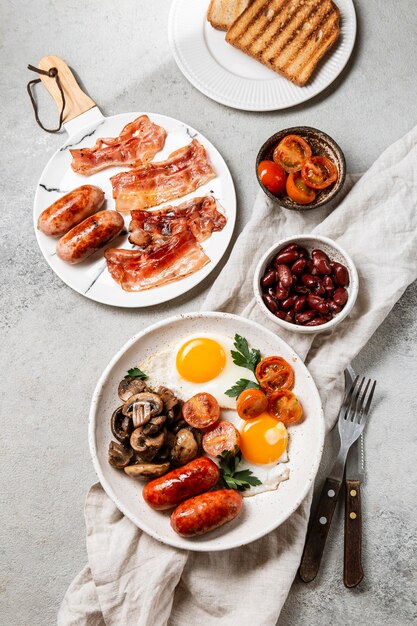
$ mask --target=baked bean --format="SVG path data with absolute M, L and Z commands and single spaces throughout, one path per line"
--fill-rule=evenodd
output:
M 283 264 L 279 264 L 276 268 L 276 273 L 279 280 L 281 284 L 284 288 L 287 288 L 291 286 L 293 281 L 291 271 L 288 266 Z

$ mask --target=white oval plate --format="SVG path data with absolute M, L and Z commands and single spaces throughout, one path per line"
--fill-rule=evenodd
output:
M 169 20 L 169 38 L 172 52 L 178 67 L 191 84 L 208 97 L 222 104 L 238 109 L 250 111 L 266 111 L 283 109 L 296 105 L 313 97 L 330 85 L 344 68 L 352 52 L 356 36 L 356 16 L 352 0 L 335 0 L 341 15 L 341 36 L 335 46 L 319 65 L 308 85 L 299 87 L 232 46 L 225 41 L 225 32 L 213 28 L 206 18 L 209 0 L 173 0 Z
M 43 171 L 37 189 L 34 202 L 34 223 L 37 240 L 45 259 L 53 270 L 66 284 L 79 293 L 97 302 L 120 307 L 144 307 L 168 301 L 188 291 L 200 283 L 216 266 L 226 251 L 233 233 L 236 216 L 236 198 L 234 186 L 228 167 L 219 152 L 208 139 L 186 124 L 173 118 L 157 114 L 147 113 L 152 121 L 164 127 L 168 133 L 164 148 L 155 156 L 154 161 L 164 160 L 173 151 L 189 143 L 195 137 L 204 145 L 217 176 L 194 192 L 169 204 L 179 204 L 189 198 L 211 194 L 218 199 L 224 210 L 228 222 L 221 232 L 216 232 L 201 245 L 211 262 L 195 273 L 185 278 L 163 286 L 136 293 L 126 292 L 113 279 L 108 272 L 102 249 L 81 264 L 69 265 L 57 257 L 55 251 L 57 239 L 45 235 L 37 229 L 37 221 L 41 212 L 64 194 L 83 184 L 92 184 L 102 188 L 106 196 L 106 202 L 103 208 L 115 208 L 110 177 L 116 173 L 128 169 L 119 167 L 109 168 L 87 177 L 76 173 L 70 168 L 71 158 L 68 148 L 73 145 L 91 147 L 99 137 L 116 137 L 125 125 L 143 113 L 136 112 L 120 114 L 105 119 L 98 125 L 87 126 L 69 139 L 66 144 L 54 154 Z M 132 248 L 125 235 L 118 238 L 105 247 Z M 130 214 L 124 218 L 127 228 L 130 221 Z
M 306 367 L 290 346 L 278 336 L 256 323 L 235 315 L 223 313 L 202 312 L 172 317 L 149 327 L 129 340 L 112 359 L 100 378 L 92 399 L 89 418 L 89 445 L 94 466 L 102 486 L 121 512 L 140 528 L 161 542 L 180 548 L 199 551 L 214 551 L 230 549 L 249 543 L 265 535 L 280 525 L 297 509 L 313 483 L 321 459 L 324 437 L 324 421 L 320 398 L 314 382 Z M 259 494 L 245 499 L 242 513 L 235 521 L 204 536 L 188 539 L 178 536 L 171 528 L 169 519 L 170 511 L 157 512 L 151 509 L 141 497 L 142 483 L 128 477 L 121 471 L 109 466 L 107 459 L 108 446 L 111 440 L 110 419 L 112 412 L 120 403 L 117 393 L 118 384 L 130 368 L 151 354 L 165 348 L 170 343 L 177 343 L 180 338 L 199 331 L 214 332 L 233 337 L 236 332 L 245 337 L 251 346 L 259 348 L 263 356 L 280 354 L 293 366 L 295 373 L 295 391 L 303 406 L 305 417 L 302 423 L 289 429 L 289 456 L 290 478 L 279 486 L 278 490 Z

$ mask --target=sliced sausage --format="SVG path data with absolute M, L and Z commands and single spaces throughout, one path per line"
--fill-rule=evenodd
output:
M 164 510 L 176 506 L 185 500 L 191 497 L 205 492 L 212 488 L 220 478 L 220 472 L 218 466 L 211 460 L 205 457 L 200 457 L 179 468 L 166 474 L 162 477 L 149 482 L 143 489 L 142 494 L 148 505 L 157 510 Z
M 72 229 L 58 241 L 56 251 L 59 258 L 71 264 L 76 264 L 81 262 L 90 256 L 107 243 L 119 235 L 124 227 L 124 221 L 122 216 L 118 212 L 111 210 L 103 210 L 89 217 Z
M 229 522 L 238 516 L 242 508 L 243 499 L 240 493 L 231 489 L 222 489 L 205 493 L 185 501 L 176 508 L 171 515 L 171 525 L 175 532 L 184 537 L 190 537 L 207 533 Z
M 90 185 L 85 185 L 75 189 L 58 200 L 42 212 L 38 219 L 37 228 L 47 235 L 56 237 L 60 237 L 87 218 L 100 210 L 104 202 L 105 197 L 104 193 L 100 188 Z

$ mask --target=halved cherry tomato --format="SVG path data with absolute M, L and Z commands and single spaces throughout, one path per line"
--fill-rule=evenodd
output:
M 231 422 L 226 421 L 222 421 L 217 425 L 204 434 L 202 441 L 202 445 L 205 452 L 211 456 L 215 457 L 221 454 L 225 450 L 233 451 L 235 446 L 240 444 L 240 435 L 238 431 Z
M 286 174 L 283 168 L 272 161 L 268 160 L 264 160 L 259 163 L 258 170 L 258 175 L 261 182 L 269 191 L 275 195 L 280 195 L 285 190 L 286 182 Z
M 312 155 L 312 149 L 308 143 L 298 135 L 286 135 L 280 142 L 275 149 L 273 155 L 274 162 L 289 173 L 301 170 L 304 161 Z
M 220 408 L 216 399 L 210 393 L 198 393 L 184 403 L 182 410 L 184 420 L 191 426 L 197 428 L 207 428 L 215 424 L 219 420 L 220 414 Z
M 254 388 L 250 388 L 243 391 L 239 396 L 237 400 L 237 412 L 240 417 L 245 420 L 255 417 L 266 411 L 268 403 L 266 396 L 262 390 Z
M 268 413 L 280 421 L 286 426 L 298 423 L 301 419 L 303 414 L 302 407 L 298 399 L 293 392 L 287 389 L 281 389 L 270 395 L 268 401 Z
M 290 174 L 289 174 L 286 185 L 286 191 L 289 197 L 299 204 L 308 204 L 314 201 L 316 196 L 316 192 L 312 189 L 306 185 L 299 172 L 295 172 Z
M 292 368 L 286 360 L 278 356 L 271 356 L 263 359 L 260 362 L 257 366 L 255 374 L 263 391 L 268 395 L 282 388 L 291 388 L 294 383 L 294 373 Z
M 314 189 L 322 189 L 326 188 L 336 181 L 338 177 L 338 171 L 334 163 L 326 157 L 322 156 L 315 156 L 308 159 L 304 163 L 301 172 L 302 180 L 310 187 Z

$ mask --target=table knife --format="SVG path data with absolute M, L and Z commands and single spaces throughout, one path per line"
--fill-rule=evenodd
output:
M 348 454 L 345 477 L 345 515 L 344 538 L 344 585 L 349 588 L 357 586 L 362 580 L 364 576 L 361 557 L 362 547 L 362 523 L 361 500 L 361 485 L 364 475 L 363 432 L 360 437 L 352 446 Z M 355 376 L 354 371 L 349 367 L 345 372 L 345 385 L 349 385 Z

